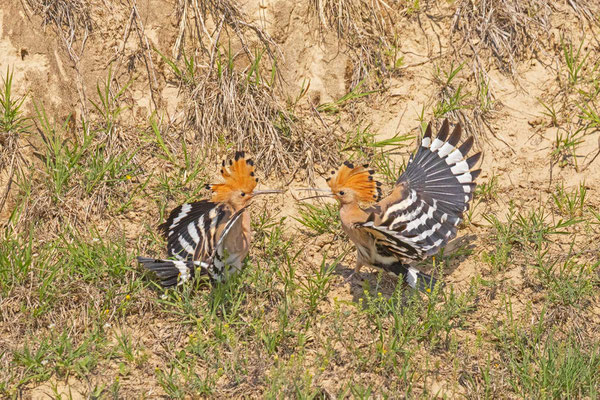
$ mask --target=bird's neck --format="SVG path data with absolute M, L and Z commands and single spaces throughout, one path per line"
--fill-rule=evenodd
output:
M 247 209 L 242 214 L 242 223 L 241 225 L 242 233 L 248 244 L 248 246 L 251 241 L 251 224 L 250 215 Z
M 368 214 L 363 210 L 359 206 L 355 201 L 351 203 L 347 203 L 340 206 L 340 218 L 343 225 L 350 226 L 355 223 L 364 222 L 368 218 Z
M 371 237 L 365 234 L 362 230 L 355 227 L 355 224 L 361 223 L 366 221 L 369 215 L 355 203 L 349 203 L 347 204 L 343 204 L 340 208 L 340 216 L 343 231 L 347 234 L 349 238 L 356 246 L 358 250 L 358 263 L 361 264 L 370 263 L 370 259 L 369 255 L 371 246 L 373 242 Z
M 242 211 L 241 220 L 237 225 L 236 232 L 237 237 L 241 234 L 248 238 L 249 241 L 250 237 L 251 230 L 250 223 L 250 215 L 247 209 Z M 244 207 L 244 205 L 233 204 L 229 203 L 228 205 L 232 214 L 236 213 Z

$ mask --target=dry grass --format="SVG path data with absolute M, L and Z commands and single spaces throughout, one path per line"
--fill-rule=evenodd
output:
M 378 0 L 371 1 L 327 0 L 310 0 L 310 11 L 318 21 L 321 30 L 333 30 L 337 36 L 350 52 L 354 66 L 351 74 L 348 78 L 351 89 L 366 79 L 377 86 L 384 86 L 386 80 L 400 66 L 402 61 L 397 50 L 397 35 L 394 21 L 401 13 L 384 1 Z M 407 11 L 403 7 L 402 11 Z
M 476 72 L 478 74 L 486 70 L 485 65 L 488 57 L 493 57 L 497 66 L 501 70 L 514 75 L 516 71 L 516 62 L 528 58 L 536 57 L 537 52 L 543 49 L 543 44 L 547 42 L 551 9 L 550 5 L 544 0 L 528 0 L 524 1 L 512 0 L 464 0 L 459 3 L 454 16 L 453 30 L 461 33 L 463 39 L 458 48 L 458 52 L 465 48 L 472 53 Z
M 186 120 L 198 133 L 197 138 L 206 148 L 217 149 L 219 143 L 231 144 L 236 148 L 246 148 L 251 150 L 261 162 L 266 174 L 276 170 L 279 174 L 289 174 L 299 169 L 311 169 L 315 162 L 326 163 L 332 159 L 333 141 L 331 137 L 323 136 L 314 131 L 303 129 L 303 124 L 281 106 L 269 88 L 249 82 L 246 75 L 231 70 L 226 72 L 217 80 L 203 80 L 189 92 L 190 101 Z
M 277 63 L 281 61 L 281 53 L 269 34 L 257 25 L 248 22 L 248 18 L 234 2 L 217 0 L 198 3 L 180 0 L 178 7 L 179 33 L 173 49 L 173 55 L 180 61 L 171 61 L 163 57 L 171 67 L 186 98 L 185 120 L 184 127 L 193 129 L 197 132 L 196 136 L 207 149 L 216 149 L 221 145 L 250 149 L 261 160 L 266 173 L 289 174 L 303 168 L 312 178 L 314 164 L 333 160 L 333 137 L 322 136 L 302 123 L 294 114 L 293 106 L 288 107 L 279 100 L 281 84 Z
M 221 33 L 231 42 L 232 36 L 236 37 L 243 51 L 249 60 L 254 60 L 255 56 L 251 48 L 260 42 L 272 60 L 276 59 L 280 54 L 277 46 L 268 33 L 256 24 L 248 22 L 248 18 L 236 3 L 228 0 L 213 0 L 198 2 L 190 0 L 179 0 L 177 7 L 177 13 L 179 32 L 173 50 L 173 56 L 179 60 L 187 41 L 191 47 L 201 50 L 210 60 L 210 66 L 212 67 L 221 38 Z
M 395 82 L 403 89 L 391 97 L 382 89 L 377 104 L 361 102 L 361 86 L 331 104 L 298 106 L 298 101 L 285 101 L 277 67 L 285 62 L 271 39 L 232 1 L 179 1 L 174 29 L 166 29 L 171 56 L 158 55 L 148 43 L 143 9 L 113 2 L 125 22 L 111 33 L 124 42 L 111 72 L 104 75 L 88 100 L 89 116 L 73 120 L 45 114 L 39 91 L 29 91 L 36 108 L 20 107 L 21 99 L 11 92 L 9 74 L 2 83 L 0 118 L 0 177 L 9 172 L 27 138 L 30 142 L 20 168 L 15 168 L 8 215 L 0 224 L 0 395 L 4 398 L 39 397 L 134 398 L 440 398 L 596 398 L 600 393 L 600 342 L 598 337 L 600 262 L 595 244 L 600 238 L 597 183 L 572 169 L 572 160 L 590 147 L 580 141 L 598 133 L 598 86 L 596 49 L 576 40 L 557 51 L 558 77 L 569 109 L 545 99 L 548 114 L 537 115 L 532 127 L 516 110 L 500 109 L 523 127 L 510 141 L 540 140 L 540 146 L 523 145 L 517 158 L 501 145 L 499 154 L 486 142 L 479 143 L 486 154 L 474 199 L 456 242 L 419 267 L 445 275 L 446 289 L 422 296 L 371 270 L 361 270 L 359 282 L 343 283 L 354 267 L 354 250 L 340 228 L 337 205 L 318 203 L 298 209 L 285 198 L 257 199 L 251 210 L 253 243 L 243 271 L 228 281 L 208 287 L 191 285 L 163 294 L 135 262 L 135 255 L 164 255 L 164 244 L 155 227 L 176 204 L 208 197 L 203 184 L 215 179 L 216 158 L 244 147 L 255 157 L 259 176 L 275 170 L 282 176 L 268 182 L 284 187 L 307 168 L 329 169 L 337 158 L 369 161 L 386 183 L 394 182 L 403 164 L 394 156 L 414 139 L 403 133 L 385 140 L 375 128 L 391 122 L 403 108 L 422 110 L 419 121 L 450 119 L 463 122 L 471 132 L 479 130 L 477 112 L 499 130 L 511 128 L 498 115 L 492 92 L 494 81 L 474 78 L 466 53 L 449 47 L 427 65 L 408 66 Z M 385 78 L 378 64 L 394 44 L 387 3 L 402 13 L 402 3 L 312 1 L 308 20 L 318 18 L 323 29 L 335 30 L 344 46 L 354 46 L 358 69 L 345 81 Z M 500 62 L 490 46 L 530 38 L 502 36 L 514 21 L 488 31 L 490 42 L 477 42 L 479 9 L 462 1 L 460 15 L 470 17 L 471 39 L 479 47 L 482 69 L 487 61 Z M 165 81 L 180 87 L 181 118 L 167 122 L 160 96 Z M 523 42 L 502 55 L 508 74 L 536 44 Z M 149 119 L 133 101 L 149 86 L 158 99 Z M 552 149 L 546 135 L 582 126 L 583 136 L 561 138 Z M 427 10 L 445 31 L 451 26 L 451 13 Z M 555 165 L 556 179 L 540 177 L 556 156 L 569 161 Z M 125 65 L 143 82 L 130 82 L 130 76 L 115 72 Z M 425 37 L 422 20 L 407 27 Z M 531 172 L 532 183 L 523 178 L 520 162 Z M 496 2 L 522 11 L 525 6 L 505 1 Z M 144 58 L 145 63 L 126 62 L 128 56 Z M 494 10 L 495 25 L 503 13 Z M 552 131 L 542 125 L 551 119 Z
M 60 38 L 61 42 L 68 54 L 76 74 L 77 84 L 77 89 L 80 99 L 80 105 L 83 115 L 88 118 L 87 98 L 84 81 L 80 68 L 80 61 L 85 51 L 87 40 L 93 29 L 93 21 L 91 15 L 90 3 L 83 0 L 25 0 L 25 4 L 29 5 L 28 14 L 32 13 L 41 16 L 44 26 L 49 25 L 53 26 L 56 33 Z
M 26 4 L 30 7 L 34 13 L 42 17 L 44 25 L 53 25 L 57 30 L 69 48 L 79 39 L 84 42 L 92 30 L 92 20 L 90 14 L 90 7 L 88 2 L 81 0 L 25 0 Z M 82 51 L 84 45 L 82 44 Z

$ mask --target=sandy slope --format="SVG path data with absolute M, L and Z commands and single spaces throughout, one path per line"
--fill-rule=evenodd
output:
M 600 157 L 592 161 L 599 149 L 599 132 L 590 130 L 578 147 L 578 170 L 570 160 L 564 167 L 550 163 L 553 146 L 559 128 L 551 126 L 551 122 L 539 100 L 545 101 L 561 91 L 556 77 L 565 71 L 556 65 L 560 54 L 548 52 L 535 59 L 519 62 L 516 78 L 501 72 L 491 62 L 488 72 L 495 103 L 494 111 L 486 118 L 489 128 L 477 132 L 477 147 L 484 152 L 480 180 L 485 183 L 495 176 L 498 180 L 498 200 L 490 204 L 481 204 L 474 210 L 473 224 L 459 232 L 477 252 L 454 263 L 446 273 L 447 280 L 459 288 L 466 287 L 472 276 L 489 268 L 476 254 L 489 245 L 482 239 L 488 232 L 483 212 L 495 212 L 501 217 L 511 201 L 522 207 L 545 201 L 558 182 L 571 189 L 585 181 L 592 206 L 599 207 Z M 130 21 L 130 9 L 108 2 L 93 2 L 95 24 L 80 59 L 71 59 L 51 26 L 44 27 L 39 16 L 26 14 L 20 2 L 4 1 L 0 5 L 0 73 L 8 67 L 13 68 L 15 93 L 28 96 L 27 109 L 33 112 L 32 99 L 43 103 L 49 114 L 64 118 L 73 112 L 78 120 L 86 110 L 80 106 L 80 98 L 95 94 L 96 82 L 105 78 L 108 67 L 112 65 L 114 75 L 122 82 L 134 79 L 125 96 L 128 108 L 123 115 L 123 124 L 134 129 L 145 124 L 153 109 L 151 90 L 156 102 L 174 124 L 181 121 L 183 96 L 177 86 L 169 80 L 166 66 L 155 53 L 151 54 L 157 78 L 148 79 L 144 50 L 134 33 L 124 34 Z M 428 13 L 409 16 L 399 21 L 396 30 L 400 35 L 399 51 L 404 58 L 401 70 L 387 81 L 387 89 L 350 106 L 337 116 L 325 116 L 325 124 L 338 135 L 360 124 L 369 124 L 379 140 L 407 133 L 418 135 L 419 115 L 425 106 L 425 120 L 432 119 L 431 107 L 439 100 L 439 86 L 434 79 L 436 68 L 448 69 L 450 61 L 451 41 L 452 5 L 430 8 Z M 266 0 L 244 6 L 245 12 L 274 39 L 282 52 L 278 67 L 283 79 L 281 99 L 293 98 L 299 93 L 304 82 L 310 82 L 310 89 L 299 105 L 299 116 L 316 129 L 326 130 L 312 113 L 311 107 L 338 99 L 349 91 L 349 72 L 352 68 L 352 57 L 331 30 L 320 34 L 317 21 L 308 13 L 308 3 L 285 0 Z M 171 54 L 178 32 L 175 13 L 171 2 L 152 0 L 139 5 L 140 20 L 144 26 L 145 41 L 165 54 Z M 156 211 L 149 206 L 114 223 L 126 232 L 128 239 L 135 240 L 142 231 L 142 222 Z M 338 285 L 328 297 L 356 301 L 362 291 L 361 286 Z M 320 251 L 325 244 L 319 238 L 311 239 L 303 257 L 307 263 L 320 261 Z M 290 181 L 294 187 L 302 186 L 304 178 L 301 173 L 267 180 L 267 185 L 276 186 Z M 276 201 L 282 216 L 295 216 L 296 209 L 290 194 Z M 557 18 L 556 30 L 574 28 L 580 21 L 562 9 L 566 18 Z M 517 291 L 523 286 L 523 275 L 516 269 L 505 274 Z M 472 96 L 477 90 L 466 69 L 459 77 Z M 458 395 L 455 387 L 443 376 L 434 386 Z M 30 391 L 31 398 L 43 398 L 49 385 L 43 385 Z M 76 380 L 58 387 L 59 393 L 69 386 L 73 392 L 85 390 Z M 321 383 L 335 392 L 337 383 L 334 376 Z M 7 217 L 12 205 L 11 197 L 0 215 L 0 222 Z M 406 157 L 415 144 L 411 144 L 394 157 Z M 142 329 L 152 329 L 152 321 L 138 321 Z M 0 172 L 0 188 L 5 185 L 7 172 Z M 478 312 L 482 325 L 487 317 L 484 309 Z M 143 385 L 141 381 L 133 384 L 131 390 Z M 78 80 L 75 69 L 80 70 L 82 81 Z M 490 302 L 490 307 L 497 305 L 497 299 Z M 333 166 L 321 166 L 324 172 Z M 290 218 L 290 227 L 298 225 Z

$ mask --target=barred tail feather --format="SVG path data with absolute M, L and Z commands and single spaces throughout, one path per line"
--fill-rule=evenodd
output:
M 194 278 L 196 267 L 200 266 L 204 263 L 191 261 L 166 260 L 143 257 L 137 257 L 138 262 L 142 264 L 146 269 L 154 272 L 160 280 L 161 287 L 168 288 L 181 285 Z
M 474 179 L 473 173 L 479 175 L 479 171 L 469 171 L 479 160 L 481 153 L 476 154 L 466 159 L 465 158 L 473 146 L 473 137 L 469 137 L 462 145 L 456 147 L 462 135 L 462 128 L 458 123 L 448 139 L 449 123 L 445 120 L 436 138 L 432 141 L 431 134 L 431 126 L 428 127 L 415 156 L 409 163 L 405 171 L 399 178 L 397 183 L 410 182 L 412 188 L 425 193 L 429 190 L 444 185 L 458 189 L 447 193 L 459 195 L 465 193 L 473 193 L 463 186 L 460 192 L 461 185 L 469 185 Z
M 481 158 L 481 152 L 466 158 L 473 145 L 473 137 L 470 137 L 458 146 L 462 133 L 459 123 L 449 135 L 449 122 L 445 120 L 436 138 L 432 139 L 431 126 L 428 126 L 419 148 L 415 155 L 409 162 L 404 172 L 398 179 L 397 183 L 405 186 L 408 194 L 406 198 L 411 201 L 404 207 L 389 207 L 384 220 L 392 225 L 407 224 L 402 235 L 415 246 L 421 248 L 429 255 L 434 254 L 456 235 L 456 228 L 462 220 L 463 213 L 468 209 L 476 186 L 474 181 L 481 170 L 471 170 Z
M 443 282 L 414 268 L 401 263 L 402 262 L 398 262 L 386 267 L 387 270 L 397 276 L 402 276 L 405 282 L 412 288 L 420 291 L 426 293 L 432 292 L 436 285 L 444 286 Z

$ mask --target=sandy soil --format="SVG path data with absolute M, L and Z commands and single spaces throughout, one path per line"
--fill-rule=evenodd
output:
M 120 116 L 123 129 L 134 131 L 143 127 L 156 109 L 177 129 L 184 125 L 186 96 L 157 52 L 144 48 L 144 43 L 168 56 L 173 56 L 179 32 L 178 17 L 172 2 L 153 0 L 138 2 L 139 18 L 132 23 L 132 8 L 118 2 L 94 1 L 90 6 L 93 24 L 82 51 L 82 36 L 76 39 L 70 56 L 58 32 L 24 2 L 0 1 L 0 73 L 11 67 L 14 74 L 13 86 L 16 95 L 27 95 L 26 109 L 33 114 L 35 101 L 43 104 L 48 114 L 61 119 L 71 115 L 78 121 L 93 110 L 87 100 L 95 95 L 97 82 L 104 80 L 110 67 L 117 82 L 132 82 L 123 97 L 127 107 Z M 338 114 L 315 117 L 314 107 L 339 99 L 351 90 L 350 78 L 354 63 L 353 54 L 333 30 L 323 29 L 309 9 L 309 3 L 286 0 L 262 0 L 241 5 L 251 22 L 268 32 L 281 51 L 277 68 L 282 77 L 278 98 L 283 103 L 296 97 L 308 81 L 311 85 L 297 106 L 297 117 L 316 131 L 340 136 L 359 125 L 368 125 L 378 141 L 409 133 L 418 136 L 420 115 L 425 108 L 425 121 L 433 119 L 431 109 L 440 99 L 439 70 L 447 71 L 454 57 L 453 46 L 458 41 L 459 33 L 451 33 L 456 4 L 422 6 L 425 11 L 405 14 L 397 19 L 394 30 L 398 36 L 398 52 L 403 58 L 401 67 L 385 80 L 385 89 L 348 105 Z M 472 128 L 477 148 L 484 153 L 479 180 L 484 183 L 496 176 L 498 196 L 495 202 L 482 202 L 474 210 L 471 224 L 460 231 L 459 236 L 475 250 L 472 255 L 455 259 L 445 272 L 447 281 L 459 291 L 467 287 L 472 277 L 490 270 L 477 254 L 489 247 L 489 227 L 483 214 L 494 213 L 502 218 L 511 200 L 520 208 L 546 201 L 558 182 L 571 191 L 584 181 L 591 206 L 598 208 L 600 188 L 600 157 L 594 158 L 600 150 L 600 132 L 589 129 L 577 148 L 577 168 L 570 157 L 563 163 L 552 161 L 557 133 L 574 128 L 577 124 L 554 126 L 542 103 L 559 97 L 564 90 L 559 77 L 566 73 L 558 47 L 560 33 L 572 32 L 574 40 L 580 37 L 578 26 L 587 22 L 564 5 L 556 5 L 547 42 L 543 44 L 544 51 L 519 61 L 515 76 L 501 70 L 490 60 L 486 68 L 494 104 L 493 110 L 486 115 L 484 123 Z M 143 222 L 157 218 L 154 204 L 140 204 L 139 208 L 109 222 L 91 219 L 105 230 L 116 227 L 124 232 L 128 240 L 137 241 L 144 231 Z M 28 389 L 26 398 L 48 398 L 53 391 L 81 399 L 87 388 L 72 376 L 67 382 L 47 383 Z M 160 341 L 162 320 L 130 319 L 131 331 L 149 330 L 150 335 L 134 335 L 151 349 L 153 341 Z M 526 287 L 522 270 L 515 269 L 505 272 L 506 284 L 522 292 L 514 304 L 516 311 L 534 291 Z M 322 306 L 332 308 L 334 299 L 357 301 L 363 288 L 354 283 L 337 285 Z M 455 79 L 463 84 L 475 109 L 477 87 L 472 75 L 470 58 L 460 53 L 465 66 Z M 324 242 L 324 238 L 310 238 L 303 256 L 305 265 L 321 261 L 322 248 L 342 249 Z M 291 182 L 291 187 L 301 187 L 307 183 L 302 171 L 282 176 L 274 175 L 266 179 L 264 186 L 281 187 Z M 429 377 L 432 386 L 451 397 L 464 395 L 449 376 Z M 290 192 L 275 201 L 280 216 L 295 216 L 298 210 Z M 0 215 L 0 223 L 7 218 L 13 208 L 16 192 L 13 188 Z M 485 307 L 478 310 L 473 333 L 490 319 Z M 405 159 L 417 143 L 415 139 L 411 144 L 398 150 L 394 157 L 399 161 Z M 131 380 L 128 394 L 145 385 L 143 376 Z M 320 383 L 335 392 L 337 378 L 333 375 Z M 598 43 L 590 35 L 585 37 L 587 49 L 598 51 Z M 35 164 L 34 151 L 23 141 L 25 155 Z M 8 173 L 0 170 L 0 187 L 6 186 Z M 297 232 L 298 222 L 288 217 L 291 232 Z M 489 299 L 488 308 L 497 307 L 501 299 Z M 319 165 L 317 171 L 327 171 L 335 165 Z M 323 180 L 318 177 L 313 184 L 323 185 Z M 311 269 L 303 269 L 300 274 L 311 274 Z M 259 203 L 257 213 L 267 206 Z M 28 138 L 34 145 L 40 138 Z M 472 117 L 472 108 L 463 113 Z M 133 31 L 137 23 L 143 29 Z

